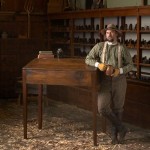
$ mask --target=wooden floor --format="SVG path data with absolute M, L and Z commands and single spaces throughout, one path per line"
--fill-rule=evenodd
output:
M 144 150 L 150 150 L 150 130 L 145 130 L 129 124 L 125 124 L 129 130 L 125 140 L 125 144 L 121 145 L 111 145 L 109 136 L 101 131 L 100 125 L 101 125 L 100 118 L 98 118 L 98 146 L 96 147 L 93 146 L 92 131 L 92 112 L 79 108 L 74 105 L 69 105 L 60 101 L 48 100 L 48 105 L 44 104 L 43 119 L 43 129 L 41 130 L 37 129 L 37 123 L 36 119 L 37 113 L 37 101 L 35 96 L 29 97 L 29 103 L 28 107 L 29 113 L 28 112 L 29 117 L 28 124 L 28 140 L 23 139 L 22 111 L 22 105 L 17 105 L 17 99 L 9 100 L 1 100 L 0 107 L 0 149 L 13 149 L 24 150 L 28 149 L 33 150 L 37 150 L 41 149 L 46 150 L 52 149 L 53 150 L 86 150 L 84 149 L 93 150 L 105 150 L 103 149 L 112 150 L 124 150 L 128 149 L 137 150 L 137 149 Z

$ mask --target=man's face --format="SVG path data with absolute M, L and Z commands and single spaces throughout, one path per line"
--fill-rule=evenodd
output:
M 107 30 L 106 33 L 106 37 L 107 41 L 112 42 L 118 41 L 117 40 L 117 32 L 114 30 Z

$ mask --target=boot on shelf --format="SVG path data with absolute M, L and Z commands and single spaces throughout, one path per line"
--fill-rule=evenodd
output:
M 124 30 L 128 30 L 128 24 L 125 24 L 124 26 Z
M 134 29 L 132 28 L 132 24 L 129 25 L 129 30 L 130 30 Z

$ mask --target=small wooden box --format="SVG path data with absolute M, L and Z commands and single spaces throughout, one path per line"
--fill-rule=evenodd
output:
M 63 11 L 64 7 L 64 0 L 49 0 L 48 4 L 47 8 L 48 7 L 47 9 L 48 13 L 58 13 Z

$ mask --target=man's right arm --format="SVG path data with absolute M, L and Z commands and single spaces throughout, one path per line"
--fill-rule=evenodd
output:
M 88 54 L 85 59 L 85 63 L 88 65 L 97 67 L 94 65 L 97 63 L 98 64 L 100 60 L 99 55 L 99 51 L 100 47 L 99 43 L 97 44 L 92 48 Z
M 85 62 L 87 65 L 94 66 L 98 68 L 100 69 L 98 70 L 105 71 L 107 68 L 106 64 L 100 62 L 100 59 L 102 51 L 102 43 L 99 43 L 95 45 L 91 50 L 87 56 L 85 60 Z

